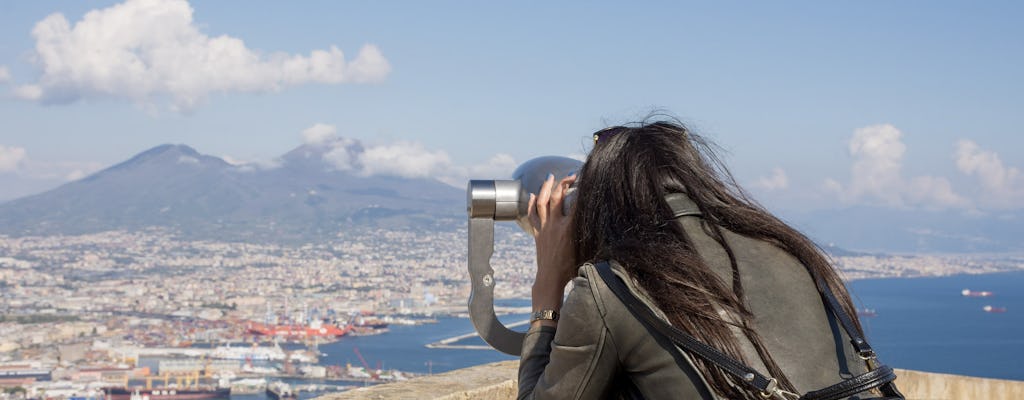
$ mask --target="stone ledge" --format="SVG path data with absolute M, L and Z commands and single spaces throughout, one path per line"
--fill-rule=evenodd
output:
M 406 381 L 377 385 L 319 397 L 317 400 L 347 400 L 406 399 L 415 400 L 426 399 L 449 400 L 490 399 L 515 399 L 517 392 L 517 384 L 518 360 L 507 361 L 481 365 L 413 379 Z
M 422 377 L 410 380 L 356 389 L 350 391 L 322 396 L 316 400 L 435 399 L 440 400 L 501 399 L 515 399 L 517 392 L 518 360 L 507 361 L 481 365 L 431 376 Z M 1015 400 L 1024 399 L 1024 381 L 1015 381 L 973 377 L 897 369 L 898 385 L 909 400 Z
M 1019 381 L 985 378 L 897 369 L 897 384 L 900 389 L 910 400 L 965 400 L 970 399 L 1013 400 L 1024 399 L 1024 381 Z

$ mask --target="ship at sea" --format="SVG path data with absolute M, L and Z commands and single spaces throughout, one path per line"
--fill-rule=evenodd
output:
M 301 342 L 316 341 L 320 343 L 333 341 L 351 332 L 353 324 L 334 318 L 336 314 L 333 310 L 328 310 L 327 315 L 323 315 L 315 308 L 309 313 L 304 305 L 302 312 L 296 316 L 280 315 L 273 313 L 268 302 L 266 316 L 264 322 L 249 321 L 246 325 L 246 331 L 251 334 L 288 342 Z
M 963 289 L 960 294 L 965 297 L 989 297 L 993 295 L 993 293 L 989 291 L 974 291 L 967 289 Z
M 365 336 L 381 334 L 389 331 L 389 323 L 370 314 L 356 315 L 350 323 L 351 328 L 350 335 L 355 336 Z
M 983 311 L 990 313 L 1003 313 L 1007 311 L 1008 310 L 1004 307 L 996 307 L 989 305 L 987 305 L 983 307 Z
M 298 398 L 297 394 L 289 384 L 278 381 L 267 385 L 266 392 L 267 397 L 272 400 L 295 400 Z
M 218 399 L 229 399 L 231 392 L 230 388 L 171 388 L 167 387 L 159 388 L 138 388 L 132 389 L 115 387 L 104 389 L 104 400 L 195 400 Z
M 259 346 L 255 343 L 251 346 L 236 346 L 226 345 L 218 346 L 209 353 L 209 358 L 220 359 L 235 360 L 258 361 L 281 361 L 287 358 L 285 351 L 276 343 L 272 346 Z

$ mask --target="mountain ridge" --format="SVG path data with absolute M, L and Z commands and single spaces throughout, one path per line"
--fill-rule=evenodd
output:
M 120 229 L 133 230 L 165 226 L 189 238 L 204 239 L 283 242 L 311 242 L 349 228 L 372 227 L 436 230 L 451 230 L 464 225 L 465 191 L 433 179 L 362 175 L 358 156 L 364 149 L 358 141 L 337 138 L 315 143 L 305 143 L 283 154 L 270 164 L 232 164 L 220 158 L 204 154 L 185 144 L 160 144 L 77 181 L 70 182 L 48 191 L 0 203 L 0 233 L 8 236 L 78 234 Z M 863 206 L 832 210 L 810 210 L 780 213 L 781 217 L 832 252 L 871 253 L 967 253 L 1024 251 L 1024 218 L 1012 212 L 999 215 L 966 214 L 935 210 L 897 210 Z
M 77 234 L 119 229 L 139 229 L 152 226 L 171 228 L 201 238 L 256 240 L 305 240 L 352 226 L 403 226 L 425 228 L 460 215 L 464 195 L 462 191 L 436 180 L 381 176 L 370 177 L 334 168 L 323 156 L 339 149 L 336 143 L 319 147 L 305 144 L 285 154 L 277 166 L 234 165 L 218 157 L 203 154 L 184 144 L 164 144 L 153 147 L 77 181 L 70 182 L 48 191 L 0 203 L 0 233 L 11 235 Z M 361 146 L 351 143 L 343 151 L 361 151 Z

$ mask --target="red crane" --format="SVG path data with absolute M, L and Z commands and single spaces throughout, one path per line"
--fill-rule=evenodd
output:
M 358 349 L 358 347 L 354 346 L 353 349 L 354 352 L 357 356 L 364 367 L 367 373 L 371 375 L 375 380 L 378 376 L 376 370 L 372 370 Z

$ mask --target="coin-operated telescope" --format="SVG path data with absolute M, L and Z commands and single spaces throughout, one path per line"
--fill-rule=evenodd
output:
M 493 294 L 495 285 L 494 272 L 489 262 L 494 250 L 494 221 L 516 221 L 522 229 L 530 233 L 531 227 L 527 213 L 530 194 L 537 194 L 549 174 L 554 174 L 556 182 L 579 170 L 583 162 L 566 157 L 546 156 L 532 159 L 519 166 L 514 172 L 511 180 L 470 180 L 467 191 L 468 231 L 468 267 L 472 284 L 469 305 L 470 316 L 475 328 L 483 340 L 499 351 L 519 356 L 525 334 L 513 331 L 502 324 L 495 315 Z M 570 188 L 563 204 L 563 212 L 568 213 L 575 198 L 574 194 L 575 188 Z

